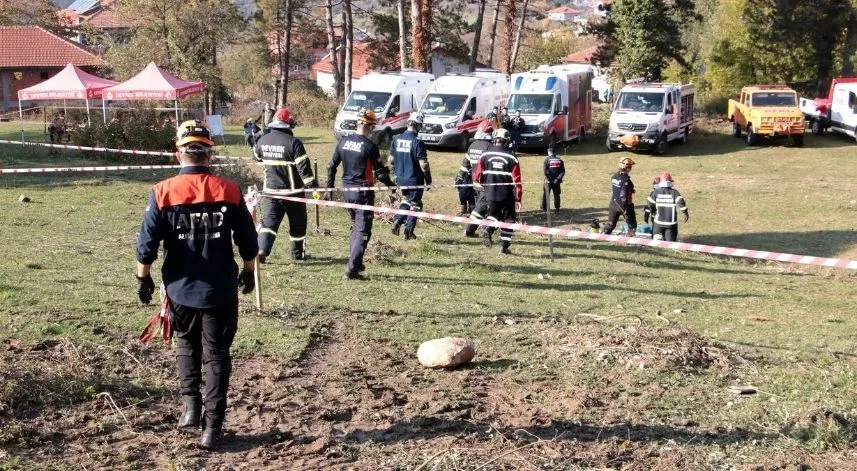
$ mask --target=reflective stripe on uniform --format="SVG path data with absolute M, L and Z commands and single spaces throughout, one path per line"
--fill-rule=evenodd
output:
M 260 234 L 265 233 L 269 233 L 275 236 L 277 235 L 277 232 L 271 229 L 267 228 L 262 228 L 259 232 Z
M 308 159 L 310 158 L 306 155 L 302 155 L 294 159 L 294 163 L 296 164 Z
M 307 177 L 303 178 L 303 182 L 304 184 L 308 184 L 312 182 L 314 179 L 314 177 L 310 176 L 312 177 Z
M 294 242 L 303 241 L 305 240 L 306 236 L 298 237 L 291 237 L 290 235 L 290 241 Z
M 501 175 L 508 176 L 512 177 L 513 176 L 512 172 L 507 172 L 491 170 L 486 170 L 482 172 L 484 174 Z
M 276 166 L 282 166 L 295 165 L 295 162 L 291 161 L 281 160 L 264 160 L 261 162 L 265 165 Z

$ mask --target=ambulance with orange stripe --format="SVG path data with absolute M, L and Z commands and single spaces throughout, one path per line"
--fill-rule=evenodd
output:
M 418 138 L 428 146 L 453 146 L 462 151 L 466 150 L 478 127 L 495 107 L 502 107 L 508 98 L 510 83 L 509 76 L 493 69 L 478 69 L 474 72 L 466 74 L 453 74 L 440 77 L 433 84 L 420 108 L 420 112 L 426 117 Z
M 334 128 L 334 133 L 337 139 L 356 133 L 357 115 L 361 108 L 372 109 L 378 118 L 373 134 L 373 138 L 381 149 L 388 149 L 392 136 L 407 130 L 407 116 L 418 109 L 435 79 L 432 74 L 409 70 L 390 72 L 371 72 L 353 83 L 352 90 L 336 118 Z
M 542 65 L 535 69 L 512 75 L 511 94 L 507 106 L 511 116 L 519 110 L 524 121 L 524 127 L 519 138 L 519 146 L 545 149 L 556 143 L 573 140 L 582 141 L 591 128 L 592 102 L 592 82 L 594 75 L 592 66 L 568 64 L 552 66 Z

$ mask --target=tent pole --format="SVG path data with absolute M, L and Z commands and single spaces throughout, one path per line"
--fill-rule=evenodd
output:
M 176 116 L 175 125 L 178 130 L 179 123 L 180 125 L 179 116 L 178 101 L 176 97 L 175 102 L 175 118 Z
M 21 124 L 21 137 L 22 145 L 23 147 L 24 137 L 24 125 L 23 116 L 22 103 L 19 97 L 19 113 Z
M 102 104 L 103 120 L 104 124 L 107 124 L 107 112 L 106 101 L 103 96 L 102 100 Z
M 68 117 L 67 106 L 67 102 L 64 98 L 63 102 L 64 110 L 64 114 L 67 120 Z
M 87 116 L 88 126 L 91 127 L 91 119 L 90 114 L 89 101 L 87 97 L 86 102 L 86 108 Z

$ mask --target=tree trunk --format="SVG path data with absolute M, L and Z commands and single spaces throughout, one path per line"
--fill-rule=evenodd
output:
M 493 67 L 494 52 L 496 43 L 497 26 L 499 18 L 499 12 L 502 0 L 496 0 L 496 2 L 493 14 L 492 23 L 489 46 L 489 53 L 488 66 Z
M 345 49 L 344 76 L 344 92 L 346 96 L 350 93 L 352 84 L 353 49 L 353 21 L 351 0 L 343 0 L 346 27 L 345 32 L 345 37 L 346 45 Z
M 345 78 L 346 46 L 346 37 L 347 23 L 345 10 L 343 6 L 341 13 L 341 23 L 342 21 L 341 30 L 342 28 L 339 50 L 339 56 L 340 76 L 342 77 L 342 81 L 340 85 L 341 89 L 339 93 L 343 96 L 347 96 L 347 93 L 344 93 Z
M 514 31 L 514 26 L 516 14 L 516 1 L 507 1 L 504 18 L 503 41 L 501 51 L 501 63 L 500 70 L 506 74 L 511 74 L 511 54 L 513 45 Z
M 425 65 L 422 70 L 426 72 L 430 72 L 430 64 L 429 59 L 432 48 L 432 36 L 431 32 L 432 28 L 432 0 L 421 0 L 421 27 L 423 34 L 423 50 Z
M 397 3 L 398 17 L 399 39 L 400 69 L 405 69 L 407 66 L 407 57 L 405 52 L 406 48 L 406 44 L 405 17 L 404 4 L 405 0 L 398 0 Z
M 274 26 L 274 30 L 276 35 L 277 61 L 278 72 L 275 87 L 275 95 L 274 100 L 278 107 L 279 106 L 281 97 L 281 88 L 284 81 L 283 79 L 284 63 L 281 30 L 281 12 L 280 5 L 278 0 L 275 7 L 276 15 L 276 22 Z
M 484 13 L 487 1 L 488 0 L 478 0 L 478 8 L 477 15 L 474 26 L 474 37 L 471 45 L 469 57 L 469 67 L 471 72 L 475 70 L 477 63 L 483 25 Z
M 521 15 L 519 21 L 515 35 L 514 44 L 512 48 L 510 62 L 510 72 L 515 69 L 515 66 L 520 46 L 521 41 L 522 31 L 525 25 L 528 4 L 529 0 L 524 0 L 523 2 Z
M 326 9 L 325 7 L 326 17 L 327 35 L 328 43 L 327 48 L 331 63 L 332 72 L 334 83 L 334 94 L 337 98 L 341 98 L 341 87 L 342 80 L 339 71 L 339 63 L 337 55 L 335 33 L 333 21 L 333 5 L 332 0 L 327 0 Z
M 425 52 L 424 47 L 424 40 L 423 23 L 421 17 L 422 10 L 421 7 L 421 0 L 411 0 L 411 30 L 412 38 L 411 42 L 412 48 L 412 57 L 413 67 L 419 70 L 424 70 L 426 66 Z
M 290 67 L 291 33 L 293 20 L 292 4 L 292 0 L 285 0 L 284 5 L 285 9 L 284 40 L 285 43 L 281 61 L 283 69 L 280 74 L 280 98 L 278 102 L 278 107 L 284 107 L 288 101 L 288 79 Z

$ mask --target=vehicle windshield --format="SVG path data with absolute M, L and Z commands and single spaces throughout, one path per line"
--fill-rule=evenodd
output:
M 548 114 L 552 113 L 553 107 L 553 100 L 554 96 L 551 94 L 512 94 L 509 99 L 507 106 L 510 113 L 514 114 L 518 109 L 523 114 Z
M 761 92 L 752 94 L 752 105 L 755 106 L 783 107 L 792 107 L 796 106 L 796 94 L 792 92 Z
M 619 110 L 639 112 L 662 112 L 663 108 L 665 94 L 656 92 L 621 92 L 617 102 L 616 109 Z
M 391 96 L 391 93 L 360 91 L 352 91 L 347 101 L 343 107 L 344 111 L 356 112 L 363 108 L 370 109 L 377 113 L 383 112 Z
M 467 99 L 467 95 L 440 94 L 432 93 L 427 95 L 420 111 L 427 116 L 457 116 L 465 105 Z

